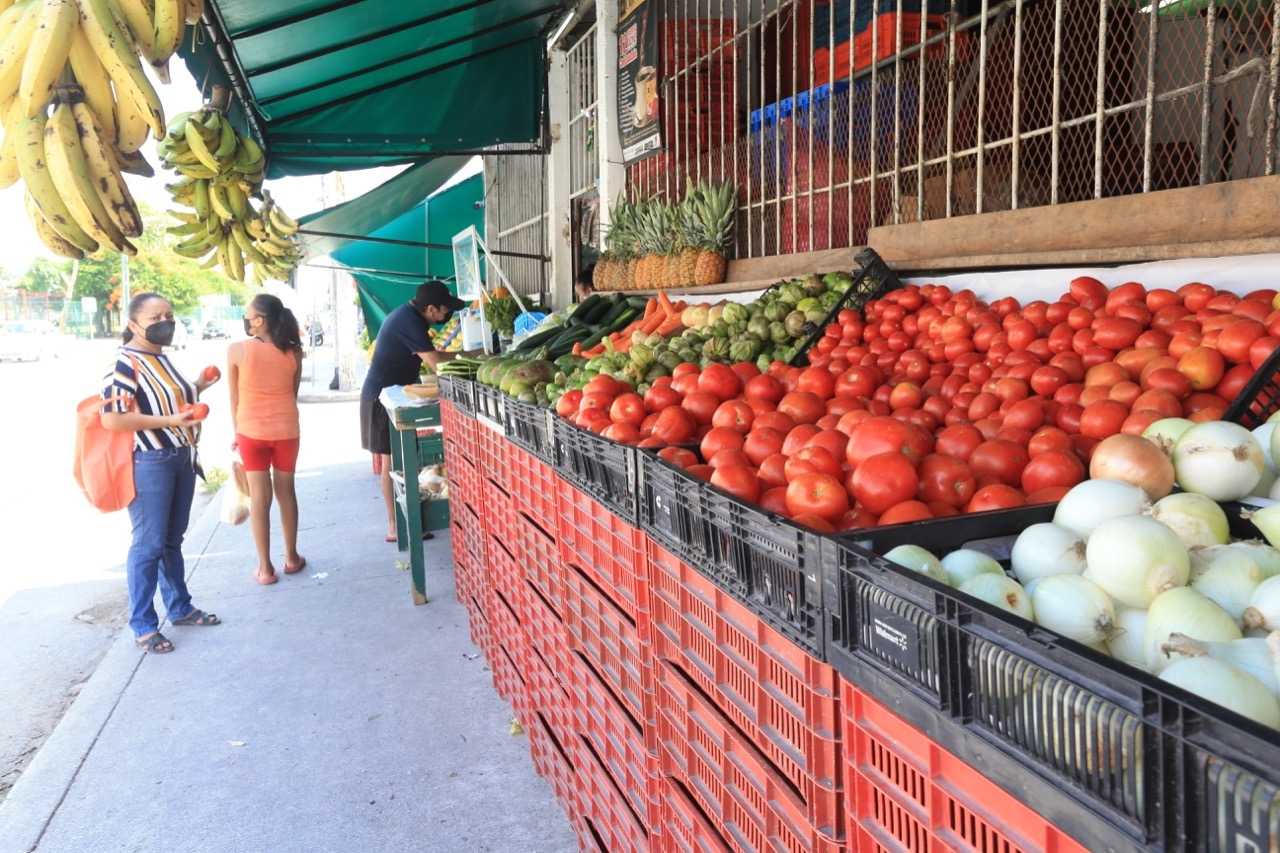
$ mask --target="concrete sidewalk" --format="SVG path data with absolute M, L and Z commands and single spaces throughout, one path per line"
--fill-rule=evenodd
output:
M 302 520 L 299 548 L 309 561 L 305 570 L 264 588 L 254 582 L 251 531 L 218 522 L 219 498 L 193 523 L 186 540 L 188 575 L 196 606 L 217 613 L 225 623 L 213 628 L 162 626 L 177 648 L 171 655 L 143 655 L 124 629 L 71 708 L 0 806 L 0 853 L 171 850 L 216 851 L 406 851 L 570 853 L 578 844 L 549 787 L 535 772 L 525 735 L 510 735 L 513 711 L 495 692 L 486 663 L 469 639 L 465 609 L 455 600 L 448 532 L 426 543 L 428 605 L 412 605 L 409 574 L 395 565 L 408 557 L 381 540 L 385 522 L 368 462 L 344 461 L 307 468 L 305 453 L 297 480 Z M 309 417 L 337 417 L 356 425 L 355 402 L 304 407 L 304 431 Z

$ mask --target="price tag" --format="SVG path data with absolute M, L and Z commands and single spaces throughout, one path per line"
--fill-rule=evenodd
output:
M 874 654 L 890 661 L 898 668 L 909 672 L 914 676 L 920 668 L 920 632 L 916 624 L 893 612 L 877 602 L 870 601 L 867 608 L 867 619 L 869 635 L 868 645 Z

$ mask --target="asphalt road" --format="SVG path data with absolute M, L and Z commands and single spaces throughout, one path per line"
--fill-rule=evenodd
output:
M 0 706 L 0 800 L 53 728 L 124 624 L 126 602 L 123 563 L 130 536 L 127 513 L 104 515 L 85 502 L 72 476 L 75 412 L 77 402 L 97 392 L 113 357 L 116 341 L 69 342 L 61 358 L 29 363 L 0 362 L 0 507 Z M 202 395 L 213 411 L 204 425 L 200 445 L 204 467 L 229 470 L 231 431 L 225 386 L 220 382 Z M 179 369 L 191 376 L 210 363 L 225 367 L 226 341 L 191 341 L 187 349 L 171 354 Z M 303 365 L 303 384 L 326 389 L 333 372 L 332 349 L 320 347 Z M 193 519 L 214 499 L 198 487 Z

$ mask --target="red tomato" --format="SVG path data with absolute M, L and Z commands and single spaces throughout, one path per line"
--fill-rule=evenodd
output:
M 1024 399 L 1012 404 L 1004 414 L 1003 424 L 1007 428 L 1033 430 L 1037 429 L 1043 424 L 1045 417 L 1045 412 L 1039 401 L 1032 399 Z
M 865 459 L 873 455 L 892 452 L 907 456 L 913 462 L 932 451 L 932 437 L 916 426 L 888 417 L 873 417 L 857 425 L 851 433 L 846 449 L 846 457 L 849 464 L 855 468 Z M 919 437 L 923 433 L 924 441 Z
M 1150 408 L 1142 409 L 1134 408 L 1122 424 L 1120 432 L 1125 434 L 1142 435 L 1149 426 L 1156 421 L 1168 417 L 1164 412 Z
M 674 405 L 679 405 L 684 397 L 668 383 L 663 385 L 653 384 L 644 395 L 645 408 L 650 412 L 657 412 Z
M 1120 432 L 1122 426 L 1129 413 L 1129 407 L 1117 400 L 1105 399 L 1087 405 L 1081 414 L 1079 432 L 1083 435 L 1098 439 L 1102 439 Z
M 1030 505 L 1052 503 L 1059 503 L 1070 489 L 1067 487 L 1056 486 L 1054 487 L 1048 487 L 1026 495 L 1025 505 Z
M 640 395 L 633 393 L 624 393 L 615 398 L 609 410 L 611 420 L 617 423 L 624 422 L 638 430 L 648 413 L 644 400 Z
M 207 418 L 210 412 L 208 404 L 201 402 L 186 404 L 179 405 L 179 413 L 190 413 L 192 420 L 197 421 L 201 421 Z
M 1209 391 L 1216 387 L 1221 380 L 1225 371 L 1225 363 L 1222 355 L 1218 350 L 1208 347 L 1200 346 L 1193 348 L 1179 358 L 1177 370 L 1189 380 L 1193 391 Z
M 1069 285 L 1069 293 L 1079 304 L 1091 312 L 1106 305 L 1107 289 L 1103 283 L 1095 278 L 1082 276 L 1072 280 Z
M 1068 487 L 1073 486 L 1085 479 L 1087 472 L 1081 458 L 1072 450 L 1052 449 L 1038 455 L 1030 460 L 1022 472 L 1021 485 L 1023 492 L 1030 493 L 1047 487 L 1060 486 Z
M 781 452 L 789 457 L 800 451 L 804 447 L 817 435 L 823 430 L 815 424 L 798 424 L 787 433 Z
M 657 451 L 657 456 L 682 468 L 686 468 L 694 464 L 699 464 L 700 460 L 692 450 L 684 447 L 669 446 Z
M 716 410 L 722 401 L 719 397 L 709 392 L 697 390 L 685 395 L 680 407 L 691 414 L 697 424 L 711 425 Z
M 900 453 L 889 452 L 874 455 L 865 459 L 853 470 L 850 481 L 853 497 L 870 512 L 881 514 L 897 503 L 914 498 L 919 486 L 918 474 L 912 462 Z
M 1176 292 L 1185 307 L 1191 311 L 1197 311 L 1204 307 L 1216 294 L 1216 289 L 1207 284 L 1196 282 L 1182 285 Z
M 826 448 L 815 446 L 805 446 L 789 457 L 784 467 L 784 472 L 789 482 L 801 473 L 809 471 L 817 471 L 839 478 L 844 474 L 842 462 Z
M 742 379 L 727 365 L 719 363 L 713 363 L 704 368 L 698 376 L 698 390 L 704 392 L 712 394 L 722 401 L 731 399 L 742 390 Z
M 835 379 L 833 390 L 834 396 L 861 397 L 870 397 L 881 380 L 881 376 L 875 368 L 860 365 L 850 368 Z
M 811 366 L 802 370 L 797 380 L 796 387 L 796 392 L 809 392 L 814 394 L 824 401 L 833 395 L 836 381 L 834 376 L 825 368 Z
M 778 404 L 778 410 L 792 418 L 798 424 L 812 424 L 825 414 L 825 404 L 823 398 L 811 391 L 796 390 L 784 395 Z
M 710 462 L 712 457 L 723 450 L 729 449 L 741 451 L 745 443 L 744 435 L 735 429 L 728 427 L 713 427 L 703 436 L 699 448 L 703 459 Z
M 1052 449 L 1065 450 L 1072 450 L 1073 446 L 1071 436 L 1063 430 L 1054 426 L 1044 426 L 1033 434 L 1027 445 L 1029 455 L 1033 458 L 1038 455 Z
M 1133 401 L 1130 407 L 1132 412 L 1136 412 L 1146 409 L 1151 409 L 1161 412 L 1164 417 L 1177 417 L 1181 415 L 1181 408 L 1180 398 L 1168 390 L 1157 388 L 1152 388 L 1143 392 Z
M 1215 388 L 1214 393 L 1228 400 L 1233 400 L 1238 396 L 1253 377 L 1255 369 L 1246 363 L 1236 365 L 1225 372 L 1221 380 Z
M 712 422 L 712 427 L 728 427 L 735 430 L 744 435 L 751 429 L 756 414 L 749 404 L 739 399 L 726 400 L 718 406 L 713 415 Z
M 968 460 L 972 452 L 985 440 L 981 432 L 975 427 L 970 424 L 953 424 L 944 428 L 936 437 L 936 452 L 955 458 L 962 462 Z
M 745 381 L 743 395 L 749 399 L 758 399 L 767 401 L 775 406 L 785 393 L 781 382 L 776 378 L 767 374 L 762 374 Z
M 905 523 L 928 519 L 934 517 L 929 505 L 917 500 L 907 500 L 894 505 L 879 516 L 878 525 L 885 525 Z
M 785 435 L 796 425 L 795 421 L 789 416 L 776 410 L 768 412 L 757 412 L 753 424 L 753 428 L 768 427 L 777 430 Z
M 562 394 L 556 403 L 556 410 L 558 415 L 565 418 L 570 418 L 578 412 L 579 406 L 583 393 L 581 389 L 573 389 Z
M 579 404 L 579 410 L 588 409 L 599 409 L 609 412 L 615 398 L 613 394 L 597 391 L 593 392 L 584 392 Z
M 1220 353 L 1227 359 L 1234 362 L 1247 364 L 1249 360 L 1249 351 L 1254 341 L 1266 335 L 1266 329 L 1261 322 L 1251 319 L 1245 319 L 1224 329 L 1217 339 L 1216 346 Z
M 1144 374 L 1140 382 L 1143 388 L 1147 390 L 1159 389 L 1167 392 L 1179 400 L 1183 399 L 1193 391 L 1190 380 L 1178 370 L 1170 367 L 1161 367 Z
M 744 362 L 737 362 L 729 366 L 739 377 L 744 386 L 748 382 L 753 378 L 760 376 L 761 372 L 754 361 L 748 361 Z
M 786 503 L 786 486 L 770 486 L 761 481 L 761 493 L 757 503 L 766 511 L 785 516 L 789 514 Z
M 789 483 L 785 473 L 785 464 L 788 457 L 781 453 L 776 453 L 770 455 L 763 460 L 758 467 L 758 475 L 764 485 L 775 487 L 780 486 L 784 487 Z
M 1118 316 L 1096 320 L 1093 326 L 1094 334 L 1094 341 L 1096 345 L 1112 349 L 1117 351 L 1133 345 L 1137 338 L 1144 330 L 1144 326 L 1135 320 Z
M 921 500 L 928 502 L 939 501 L 955 507 L 962 507 L 968 503 L 976 489 L 976 483 L 966 463 L 954 457 L 935 452 L 924 457 L 920 460 L 918 495 Z
M 605 374 L 598 374 L 586 383 L 582 390 L 587 395 L 598 393 L 613 397 L 625 391 L 630 391 L 630 387 Z
M 583 408 L 578 413 L 575 421 L 577 425 L 597 434 L 601 433 L 612 424 L 607 411 L 599 408 Z
M 1022 492 L 1011 486 L 1001 483 L 984 486 L 978 490 L 966 508 L 966 512 L 977 512 L 989 510 L 1012 508 L 1026 505 L 1026 499 Z
M 973 451 L 968 460 L 969 469 L 976 475 L 983 474 L 992 474 L 1001 482 L 1014 487 L 1020 483 L 1023 470 L 1030 460 L 1028 449 L 1019 443 L 1005 439 L 994 438 L 984 442 Z
M 820 516 L 813 513 L 801 513 L 791 517 L 791 521 L 799 525 L 815 531 L 815 532 L 827 534 L 836 532 L 836 528 L 832 522 Z
M 202 376 L 206 382 L 214 382 L 221 378 L 221 373 L 219 369 L 216 365 L 210 365 L 203 369 Z
M 613 421 L 600 432 L 606 438 L 624 444 L 637 444 L 641 439 L 641 435 L 637 427 L 626 421 Z
M 773 428 L 756 426 L 747 433 L 744 440 L 743 450 L 754 465 L 759 466 L 770 456 L 781 452 L 785 438 L 784 434 Z
M 705 481 L 709 482 L 716 469 L 710 465 L 700 463 L 692 465 L 685 469 L 688 473 Z
M 840 480 L 828 474 L 814 472 L 801 474 L 787 485 L 786 500 L 789 513 L 793 518 L 803 515 L 813 515 L 831 524 L 840 518 L 849 508 L 849 496 Z
M 654 423 L 651 435 L 669 444 L 680 444 L 689 442 L 693 436 L 698 423 L 694 416 L 687 410 L 681 406 L 673 406 L 661 411 Z

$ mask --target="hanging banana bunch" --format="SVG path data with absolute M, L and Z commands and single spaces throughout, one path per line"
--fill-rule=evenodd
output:
M 55 254 L 78 259 L 103 247 L 133 255 L 137 251 L 128 239 L 142 234 L 142 220 L 122 176 L 126 172 L 149 177 L 155 173 L 139 151 L 148 137 L 162 138 L 166 130 L 163 108 L 144 67 L 150 66 L 160 81 L 168 82 L 168 61 L 182 42 L 186 25 L 200 21 L 205 0 L 0 0 L 0 118 L 4 131 L 0 147 L 0 190 L 24 182 L 27 212 L 40 239 Z
M 178 180 L 165 186 L 174 202 L 191 210 L 170 210 L 170 214 L 180 223 L 167 229 L 179 239 L 172 249 L 184 258 L 201 259 L 205 269 L 220 266 L 225 276 L 244 282 L 250 266 L 255 284 L 270 278 L 287 281 L 301 256 L 294 236 L 299 225 L 282 212 L 262 187 L 265 156 L 260 146 L 251 138 L 241 135 L 224 113 L 229 93 L 224 87 L 215 87 L 212 100 L 198 110 L 177 115 L 155 147 L 163 167 L 178 172 Z M 254 207 L 254 197 L 265 199 L 261 208 Z

